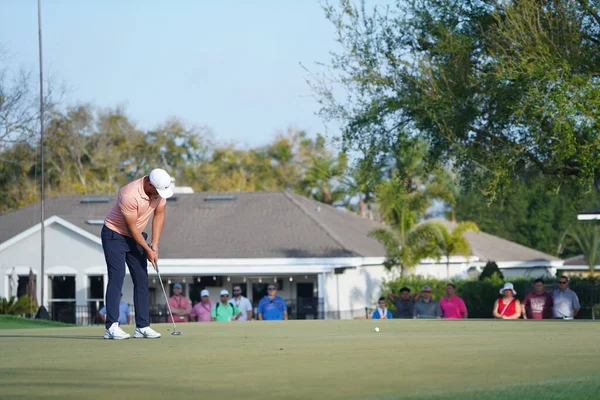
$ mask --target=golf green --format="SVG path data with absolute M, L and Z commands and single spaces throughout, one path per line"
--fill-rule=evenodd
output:
M 333 321 L 310 321 L 178 324 L 183 336 L 170 336 L 171 326 L 164 323 L 152 326 L 164 336 L 159 339 L 102 340 L 103 327 L 52 328 L 31 330 L 0 330 L 0 398 L 13 399 L 200 399 L 484 399 L 600 399 L 600 349 L 598 345 L 599 324 L 584 321 L 410 320 L 367 320 Z M 124 329 L 132 334 L 133 325 Z M 374 332 L 376 325 L 382 330 Z

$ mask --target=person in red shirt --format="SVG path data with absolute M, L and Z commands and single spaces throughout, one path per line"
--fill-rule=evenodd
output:
M 500 319 L 520 319 L 522 312 L 522 308 L 519 300 L 515 296 L 517 294 L 512 283 L 507 282 L 499 291 L 503 296 L 494 302 L 493 315 L 494 317 Z
M 522 304 L 523 319 L 551 319 L 552 317 L 553 298 L 551 294 L 545 292 L 543 279 L 537 278 L 534 283 L 534 292 L 528 294 L 525 298 Z
M 174 295 L 169 299 L 169 304 L 171 308 L 175 322 L 188 322 L 190 313 L 192 308 L 190 300 L 186 297 L 182 295 L 182 286 L 180 283 L 176 283 L 173 287 L 173 291 Z M 169 314 L 168 318 L 168 322 L 173 322 L 171 317 Z

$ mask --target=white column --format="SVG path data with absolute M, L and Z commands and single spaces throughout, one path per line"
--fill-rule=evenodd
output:
M 320 273 L 318 276 L 318 281 L 317 283 L 319 303 L 322 303 L 322 310 L 324 317 L 324 319 L 327 319 L 326 312 L 327 312 L 326 289 L 326 273 Z
M 78 272 L 75 276 L 75 298 L 77 306 L 83 306 L 87 305 L 89 280 L 87 274 Z

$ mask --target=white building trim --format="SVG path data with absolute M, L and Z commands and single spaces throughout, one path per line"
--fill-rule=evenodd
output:
M 46 276 L 74 276 L 78 275 L 78 271 L 75 269 L 71 267 L 65 266 L 56 266 L 49 268 L 45 273 Z
M 97 244 L 101 245 L 101 238 L 94 235 L 57 216 L 53 216 L 44 220 L 44 226 L 47 227 L 55 223 L 56 223 L 88 239 Z M 0 252 L 18 242 L 36 233 L 41 230 L 41 223 L 39 223 L 4 242 L 0 244 Z

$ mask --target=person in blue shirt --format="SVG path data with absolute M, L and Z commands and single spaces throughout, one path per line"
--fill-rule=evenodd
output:
M 121 292 L 121 300 L 119 306 L 119 317 L 118 319 L 119 325 L 129 324 L 131 315 L 130 310 L 130 305 L 122 300 L 123 295 Z M 104 306 L 99 312 L 100 317 L 105 324 L 106 318 L 106 306 Z
M 267 290 L 268 294 L 259 301 L 257 313 L 258 315 L 258 320 L 288 320 L 287 308 L 284 299 L 276 295 L 276 285 L 270 284 Z
M 387 309 L 386 305 L 386 301 L 385 297 L 380 297 L 378 301 L 378 307 L 374 312 L 372 316 L 372 319 L 392 319 L 393 317 L 391 311 Z

